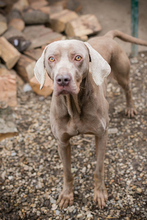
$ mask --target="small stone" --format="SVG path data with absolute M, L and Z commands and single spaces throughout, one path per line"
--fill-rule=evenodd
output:
M 136 190 L 138 194 L 142 193 L 142 189 L 141 188 L 137 188 Z
M 85 173 L 86 171 L 86 167 L 83 167 L 82 172 Z
M 56 205 L 58 204 L 53 204 L 52 206 L 52 210 L 56 210 L 58 206 Z
M 16 156 L 16 152 L 14 151 L 12 151 L 11 154 L 11 156 Z
M 108 134 L 114 134 L 118 133 L 118 129 L 116 128 L 109 128 L 108 130 Z
M 61 211 L 57 210 L 55 211 L 56 215 L 59 215 L 61 213 L 59 212 Z
M 55 201 L 50 195 L 50 201 L 53 205 L 54 204 L 56 203 L 56 199 Z
M 81 213 L 77 215 L 77 218 L 81 218 L 83 215 Z

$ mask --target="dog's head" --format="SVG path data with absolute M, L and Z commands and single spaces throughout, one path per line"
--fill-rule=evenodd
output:
M 44 86 L 46 72 L 53 81 L 54 83 L 54 91 L 55 95 L 66 94 L 78 94 L 80 88 L 80 84 L 89 72 L 90 71 L 92 75 L 94 81 L 97 85 L 101 85 L 104 79 L 104 78 L 108 76 L 111 70 L 109 65 L 96 50 L 93 49 L 88 43 L 84 43 L 80 41 L 76 40 L 64 40 L 62 41 L 57 41 L 50 44 L 45 48 L 41 56 L 37 62 L 34 70 L 35 76 L 41 85 L 40 89 Z

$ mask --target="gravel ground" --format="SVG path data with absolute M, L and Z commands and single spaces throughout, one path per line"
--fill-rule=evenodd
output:
M 47 220 L 58 219 L 100 219 L 133 219 L 147 219 L 147 208 L 146 204 L 147 198 L 147 176 L 146 167 L 147 119 L 147 53 L 139 53 L 137 58 L 131 59 L 131 82 L 134 100 L 139 114 L 133 119 L 128 119 L 124 114 L 125 99 L 122 90 L 113 79 L 108 85 L 108 98 L 110 105 L 110 115 L 109 138 L 107 146 L 105 162 L 105 182 L 109 196 L 107 206 L 104 210 L 99 210 L 95 205 L 93 201 L 94 188 L 94 180 L 93 175 L 96 159 L 95 154 L 94 137 L 89 135 L 77 136 L 72 139 L 72 171 L 74 178 L 74 196 L 75 198 L 74 205 L 66 209 L 62 210 L 55 204 L 62 187 L 63 179 L 62 165 L 58 155 L 57 147 L 57 143 L 51 132 L 49 116 L 51 97 L 45 99 L 30 92 L 25 93 L 20 90 L 18 92 L 18 105 L 15 109 L 15 114 L 19 135 L 8 139 L 3 140 L 0 144 L 0 163 L 1 167 L 0 174 L 0 219 L 6 220 L 29 219 L 33 220 L 49 219 Z

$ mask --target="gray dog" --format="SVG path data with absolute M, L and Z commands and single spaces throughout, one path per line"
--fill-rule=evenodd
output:
M 54 90 L 51 105 L 50 118 L 52 131 L 58 142 L 58 149 L 61 160 L 63 164 L 64 176 L 64 182 L 63 189 L 59 197 L 58 202 L 60 207 L 63 208 L 73 204 L 74 199 L 73 192 L 73 178 L 71 172 L 71 155 L 70 138 L 79 134 L 91 134 L 95 135 L 97 162 L 94 176 L 95 180 L 94 199 L 99 208 L 105 207 L 108 197 L 106 188 L 104 182 L 104 161 L 108 132 L 108 125 L 109 121 L 108 112 L 109 105 L 105 97 L 106 93 L 107 77 L 110 74 L 117 80 L 124 90 L 126 97 L 126 113 L 129 117 L 133 117 L 137 113 L 133 103 L 129 80 L 130 65 L 128 57 L 125 53 L 113 39 L 117 37 L 125 41 L 147 46 L 147 42 L 134 38 L 119 31 L 111 31 L 102 37 L 95 37 L 85 43 L 77 40 L 69 40 L 57 41 L 50 44 L 45 48 L 39 60 L 37 61 L 34 72 L 37 79 L 41 85 L 41 89 L 43 87 L 45 80 L 45 74 L 47 73 L 54 83 Z

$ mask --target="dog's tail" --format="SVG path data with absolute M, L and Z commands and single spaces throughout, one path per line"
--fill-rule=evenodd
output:
M 146 41 L 133 37 L 122 32 L 117 30 L 114 30 L 110 31 L 104 36 L 109 37 L 113 39 L 116 37 L 126 42 L 134 43 L 135 44 L 147 46 L 147 41 Z

